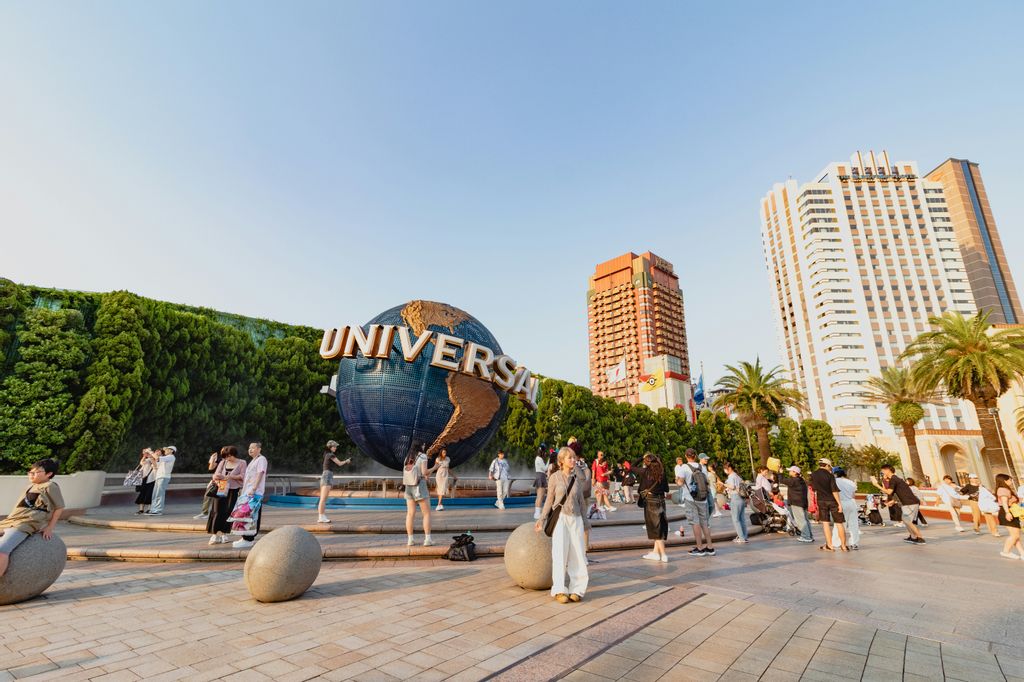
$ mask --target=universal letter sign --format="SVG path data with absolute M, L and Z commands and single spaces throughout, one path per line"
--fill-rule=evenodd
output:
M 500 389 L 519 398 L 531 409 L 535 409 L 539 382 L 526 367 L 520 366 L 508 355 L 495 356 L 493 350 L 482 345 L 443 333 L 428 330 L 415 339 L 407 326 L 372 324 L 365 331 L 359 326 L 325 329 L 319 353 L 324 359 L 354 358 L 360 355 L 368 359 L 388 359 L 392 353 L 394 339 L 397 334 L 404 360 L 411 363 L 416 361 L 430 342 L 435 344 L 429 365 L 448 371 L 462 373 L 493 384 Z

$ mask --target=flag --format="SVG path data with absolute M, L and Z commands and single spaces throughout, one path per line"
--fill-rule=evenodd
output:
M 698 381 L 694 387 L 693 399 L 695 404 L 698 406 L 704 406 L 705 402 L 705 396 L 703 380 L 703 374 L 701 373 Z
M 641 377 L 642 382 L 640 387 L 641 391 L 652 391 L 665 385 L 665 375 L 664 370 L 658 370 L 658 371 L 646 377 Z
M 626 360 L 624 357 L 619 363 L 606 370 L 607 379 L 609 384 L 613 384 L 626 379 Z

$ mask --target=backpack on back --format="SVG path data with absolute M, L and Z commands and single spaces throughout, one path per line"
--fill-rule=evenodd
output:
M 691 478 L 689 486 L 691 497 L 696 501 L 702 502 L 708 500 L 709 484 L 708 479 L 705 473 L 700 467 L 694 468 L 691 465 Z
M 419 484 L 420 476 L 421 472 L 419 458 L 417 457 L 412 464 L 406 464 L 403 468 L 403 485 L 410 486 L 415 486 Z

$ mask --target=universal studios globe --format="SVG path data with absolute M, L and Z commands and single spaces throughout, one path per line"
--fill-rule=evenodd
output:
M 507 407 L 508 394 L 493 384 L 465 374 L 430 365 L 435 343 L 432 339 L 413 362 L 405 360 L 397 338 L 393 338 L 388 358 L 344 357 L 340 360 L 335 391 L 338 410 L 349 436 L 363 453 L 389 468 L 400 469 L 411 448 L 420 443 L 433 455 L 445 448 L 453 466 L 459 465 L 481 450 L 499 428 Z M 427 301 L 414 301 L 382 312 L 363 327 L 364 331 L 374 325 L 406 326 L 418 337 L 430 332 L 451 335 L 493 350 L 495 356 L 502 354 L 497 340 L 480 322 L 466 312 L 446 304 Z

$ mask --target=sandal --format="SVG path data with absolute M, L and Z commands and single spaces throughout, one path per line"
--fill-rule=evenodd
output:
M 833 547 L 825 545 L 821 546 L 818 547 L 819 551 L 835 552 L 833 551 L 835 551 Z
M 850 550 L 851 549 L 847 546 L 843 546 L 840 548 L 842 552 L 849 552 Z

